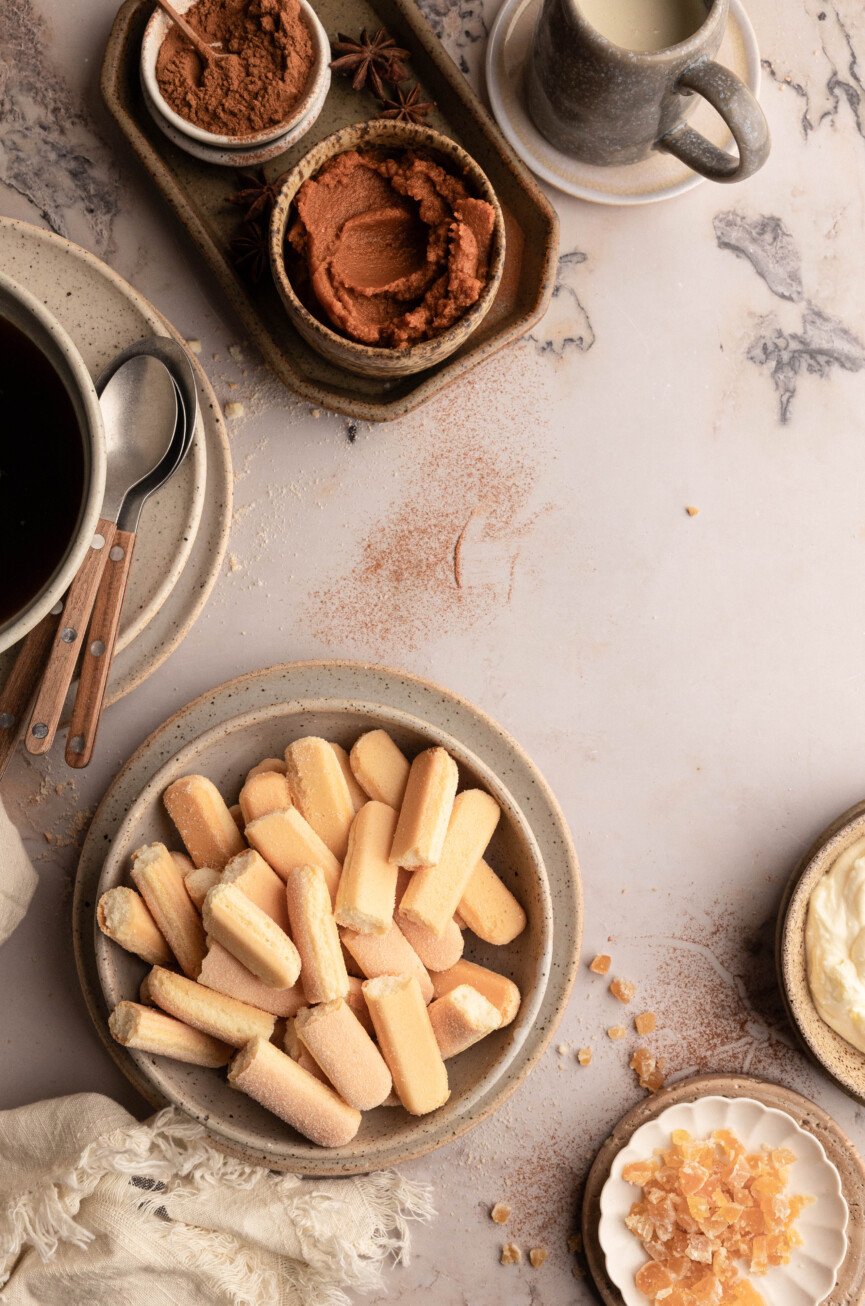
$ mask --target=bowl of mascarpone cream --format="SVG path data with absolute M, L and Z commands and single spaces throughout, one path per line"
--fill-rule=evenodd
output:
M 797 866 L 790 881 L 778 916 L 777 955 L 779 978 L 788 1013 L 807 1051 L 846 1093 L 865 1103 L 865 801 L 846 811 L 821 834 Z

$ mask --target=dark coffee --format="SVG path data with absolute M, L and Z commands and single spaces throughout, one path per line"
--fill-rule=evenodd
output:
M 21 611 L 44 588 L 64 556 L 76 530 L 83 499 L 85 479 L 84 448 L 75 409 L 63 382 L 43 352 L 9 321 L 0 317 L 0 624 Z

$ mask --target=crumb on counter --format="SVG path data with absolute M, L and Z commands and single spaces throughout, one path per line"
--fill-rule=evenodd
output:
M 581 1253 L 583 1249 L 583 1245 L 582 1236 L 577 1233 L 569 1236 L 567 1242 L 568 1251 L 572 1253 Z
M 520 1264 L 522 1261 L 522 1254 L 519 1248 L 513 1243 L 507 1243 L 502 1246 L 500 1260 L 500 1264 L 505 1265 Z
M 611 982 L 609 988 L 611 995 L 624 1004 L 630 1003 L 636 994 L 636 985 L 629 981 L 619 978 L 614 978 Z
M 496 1223 L 500 1225 L 506 1223 L 510 1216 L 511 1212 L 511 1208 L 507 1205 L 498 1201 L 492 1207 L 490 1213 L 491 1219 Z
M 634 1020 L 634 1024 L 637 1034 L 644 1036 L 656 1031 L 657 1025 L 656 1016 L 654 1012 L 648 1011 L 637 1015 Z
M 565 1056 L 569 1053 L 570 1049 L 570 1045 L 564 1042 L 557 1045 L 557 1053 L 561 1056 Z
M 605 975 L 609 972 L 612 962 L 611 956 L 606 954 L 598 954 L 592 961 L 589 966 L 589 970 L 600 975 Z
M 691 505 L 686 506 L 686 511 L 689 517 L 694 517 L 699 514 L 700 509 L 698 507 Z
M 623 1039 L 626 1037 L 627 1031 L 624 1026 L 618 1025 L 607 1028 L 607 1036 L 612 1041 L 618 1041 Z
M 586 1066 L 591 1065 L 593 1053 L 591 1047 L 586 1046 L 578 1049 L 576 1056 L 577 1056 L 577 1060 L 581 1066 Z
M 202 351 L 202 343 L 200 339 L 191 338 L 186 340 L 186 346 L 190 352 L 196 355 L 200 355 Z
M 536 1247 L 529 1250 L 529 1260 L 533 1268 L 539 1268 L 547 1261 L 549 1253 L 547 1249 L 543 1247 Z
M 227 419 L 235 419 L 244 416 L 245 412 L 245 408 L 242 402 L 236 401 L 226 403 L 224 411 Z

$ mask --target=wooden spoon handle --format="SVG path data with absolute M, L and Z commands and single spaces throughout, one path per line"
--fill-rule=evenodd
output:
M 54 739 L 109 551 L 116 531 L 116 523 L 101 518 L 97 525 L 95 538 L 67 594 L 62 620 L 59 624 L 30 719 L 25 744 L 28 752 L 37 756 L 49 751 Z M 96 540 L 103 541 L 97 548 Z
M 65 760 L 73 768 L 85 768 L 91 759 L 98 729 L 114 651 L 135 542 L 134 533 L 117 530 L 115 535 L 93 608 L 70 725 L 68 730 Z
M 41 676 L 48 653 L 60 616 L 60 612 L 51 611 L 28 634 L 23 641 L 11 671 L 0 693 L 0 779 L 4 773 L 22 730 L 27 710 Z
M 189 41 L 206 62 L 220 56 L 207 43 L 204 39 L 175 8 L 169 0 L 157 0 L 158 4 L 180 29 Z

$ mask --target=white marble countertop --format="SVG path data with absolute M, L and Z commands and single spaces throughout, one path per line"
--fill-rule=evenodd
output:
M 231 675 L 290 658 L 342 656 L 388 661 L 451 686 L 500 719 L 531 753 L 563 802 L 582 862 L 586 903 L 584 961 L 605 948 L 660 1020 L 657 1042 L 675 1076 L 695 1069 L 748 1071 L 784 1081 L 820 1102 L 861 1144 L 862 1112 L 796 1051 L 776 994 L 771 932 L 782 886 L 798 855 L 824 824 L 864 794 L 865 622 L 859 608 L 865 575 L 865 311 L 863 307 L 865 163 L 865 12 L 858 0 L 752 1 L 774 149 L 766 169 L 739 189 L 703 185 L 671 203 L 619 211 L 552 196 L 562 220 L 561 287 L 537 332 L 404 421 L 372 428 L 309 409 L 268 377 L 99 104 L 97 73 L 116 0 L 0 0 L 0 210 L 62 231 L 103 257 L 204 348 L 202 356 L 221 401 L 241 399 L 247 416 L 231 425 L 236 507 L 229 559 L 206 611 L 181 648 L 145 685 L 111 710 L 93 766 L 72 781 L 61 759 L 15 761 L 8 785 L 40 875 L 29 917 L 0 952 L 0 1108 L 79 1090 L 101 1090 L 144 1110 L 99 1046 L 78 993 L 67 922 L 77 836 L 115 769 L 150 730 L 186 700 Z M 439 1219 L 417 1233 L 413 1265 L 387 1274 L 387 1300 L 443 1306 L 548 1306 L 593 1300 L 565 1240 L 577 1226 L 579 1182 L 608 1128 L 639 1096 L 623 1045 L 604 1038 L 623 1011 L 583 968 L 556 1042 L 595 1047 L 590 1069 L 552 1050 L 501 1113 L 455 1145 L 405 1168 L 436 1186 Z M 475 75 L 496 0 L 429 0 L 451 52 Z M 497 1199 L 513 1206 L 509 1238 L 551 1251 L 544 1268 L 498 1266 L 501 1233 L 487 1215 Z M 452 585 L 453 523 L 466 523 L 463 587 Z M 396 550 L 414 571 L 409 583 L 383 561 Z

